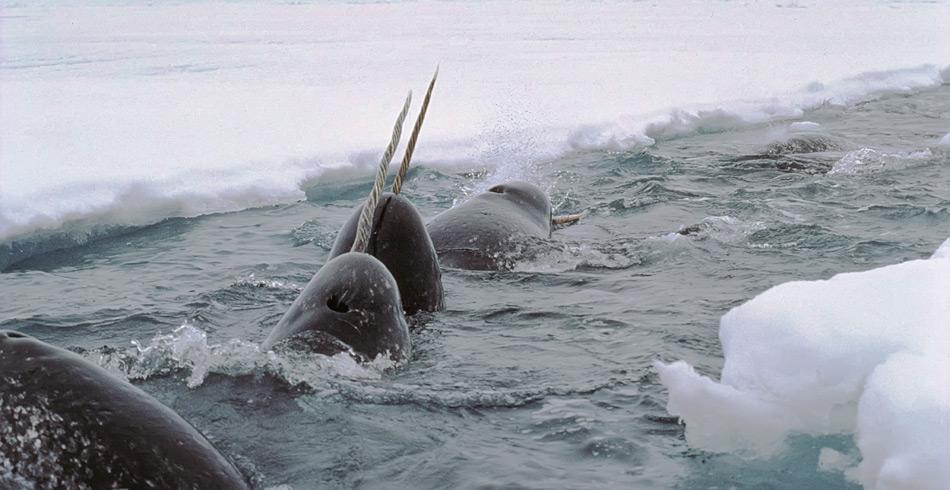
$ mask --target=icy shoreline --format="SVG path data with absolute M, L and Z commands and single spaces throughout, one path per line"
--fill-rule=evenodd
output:
M 387 4 L 307 3 L 267 5 L 194 1 L 148 5 L 125 1 L 96 3 L 7 3 L 0 38 L 0 88 L 4 95 L 0 119 L 0 242 L 85 221 L 98 226 L 142 226 L 170 217 L 229 211 L 301 198 L 300 182 L 317 178 L 329 167 L 361 168 L 375 161 L 406 89 L 421 90 L 437 62 L 444 68 L 415 160 L 425 164 L 516 165 L 551 159 L 575 150 L 626 149 L 669 138 L 791 118 L 821 104 L 851 104 L 883 94 L 917 91 L 945 82 L 950 39 L 933 12 L 941 6 L 854 1 L 833 7 L 801 1 L 796 7 L 698 2 L 594 4 L 552 1 L 507 6 L 496 2 L 415 2 Z M 140 204 L 126 210 L 130 195 Z

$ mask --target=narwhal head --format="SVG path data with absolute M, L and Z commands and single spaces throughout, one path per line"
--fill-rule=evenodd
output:
M 0 330 L 0 371 L 7 375 L 27 368 L 26 364 L 35 360 L 35 365 L 39 365 L 40 361 L 48 354 L 48 345 L 28 335 L 13 330 Z
M 545 192 L 538 186 L 523 181 L 513 181 L 493 186 L 485 193 L 478 197 L 486 199 L 502 199 L 514 204 L 516 208 L 522 211 L 536 221 L 550 234 L 551 229 L 552 207 L 550 200 Z
M 403 314 L 398 287 L 394 278 L 382 262 L 367 253 L 347 252 L 328 261 L 311 280 L 281 319 L 261 346 L 266 351 L 283 342 L 304 346 L 307 350 L 330 355 L 342 351 L 351 350 L 366 361 L 388 352 L 391 359 L 398 361 L 408 358 L 410 351 L 408 328 Z
M 380 260 L 392 274 L 396 281 L 405 314 L 412 315 L 420 311 L 441 311 L 444 307 L 444 294 L 438 257 L 421 216 L 409 200 L 399 194 L 383 193 L 374 212 L 371 230 L 367 243 L 366 252 Z M 339 232 L 330 253 L 331 259 L 351 250 L 360 215 L 364 207 L 365 203 L 356 207 L 355 211 Z

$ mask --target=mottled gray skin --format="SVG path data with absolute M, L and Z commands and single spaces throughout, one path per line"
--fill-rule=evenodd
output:
M 830 137 L 820 134 L 804 134 L 792 136 L 783 141 L 772 142 L 767 145 L 764 153 L 769 156 L 776 156 L 790 154 L 799 154 L 821 152 L 840 150 L 841 146 L 838 142 Z
M 406 360 L 410 354 L 410 341 L 407 324 L 402 311 L 398 287 L 394 278 L 382 262 L 368 254 L 349 252 L 333 258 L 318 271 L 281 319 L 262 345 L 262 349 L 267 350 L 282 342 L 301 344 L 306 350 L 329 355 L 344 351 L 352 352 L 361 360 L 371 360 L 387 352 L 394 361 Z
M 0 331 L 0 487 L 11 485 L 32 488 L 156 488 L 202 489 L 246 489 L 251 487 L 229 460 L 220 454 L 204 436 L 172 410 L 134 386 L 75 354 L 14 331 Z
M 523 182 L 511 182 L 497 185 L 456 207 L 439 214 L 428 223 L 427 228 L 441 264 L 450 267 L 473 270 L 502 270 L 511 268 L 513 264 L 512 258 L 539 239 L 548 239 L 551 234 L 552 207 L 549 198 L 539 187 Z
M 444 294 L 438 257 L 421 216 L 412 204 L 402 196 L 384 192 L 374 212 L 372 229 L 365 252 L 379 259 L 394 277 L 398 286 L 403 309 L 406 315 L 412 315 L 420 311 L 434 312 L 444 310 Z M 356 208 L 337 236 L 330 254 L 331 259 L 351 250 L 360 214 L 366 203 Z

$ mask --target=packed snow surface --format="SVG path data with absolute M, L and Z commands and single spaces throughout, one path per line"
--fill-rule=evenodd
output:
M 416 89 L 416 107 L 433 68 L 441 63 L 441 75 L 415 160 L 423 164 L 515 165 L 585 149 L 623 149 L 702 131 L 715 131 L 800 116 L 804 110 L 824 104 L 849 104 L 888 93 L 913 91 L 942 84 L 950 56 L 950 34 L 938 20 L 946 5 L 863 1 L 851 2 L 739 3 L 686 1 L 672 2 L 397 2 L 393 3 L 311 2 L 259 3 L 243 2 L 4 2 L 0 40 L 0 241 L 21 239 L 42 229 L 84 233 L 97 226 L 138 226 L 169 217 L 228 211 L 303 198 L 300 186 L 334 167 L 350 167 L 370 175 L 406 91 Z

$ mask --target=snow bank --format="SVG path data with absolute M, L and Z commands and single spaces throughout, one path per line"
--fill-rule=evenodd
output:
M 791 434 L 853 434 L 863 460 L 845 472 L 868 488 L 946 488 L 950 474 L 950 398 L 950 238 L 927 260 L 916 260 L 863 272 L 839 274 L 827 280 L 789 282 L 772 288 L 722 316 L 720 334 L 725 360 L 719 383 L 701 375 L 683 361 L 656 364 L 662 382 L 669 390 L 668 412 L 683 419 L 689 445 L 705 450 L 767 456 L 782 450 L 785 438 Z
M 941 84 L 947 71 L 926 64 L 946 63 L 950 35 L 936 19 L 943 5 L 862 2 L 806 3 L 792 10 L 765 3 L 683 1 L 671 2 L 579 2 L 555 0 L 510 4 L 503 2 L 226 2 L 222 1 L 108 2 L 4 2 L 0 46 L 0 241 L 18 240 L 35 231 L 77 227 L 83 220 L 106 225 L 135 225 L 174 215 L 239 209 L 268 199 L 299 199 L 299 182 L 333 166 L 358 166 L 365 155 L 379 155 L 406 89 L 416 89 L 416 104 L 437 62 L 443 68 L 415 159 L 422 165 L 455 162 L 520 166 L 580 148 L 626 148 L 668 137 L 802 115 L 803 110 L 825 102 L 849 103 L 886 92 L 903 92 Z M 127 189 L 148 188 L 150 204 L 133 216 L 123 210 Z M 217 185 L 221 174 L 247 168 L 247 178 L 230 177 L 228 186 Z

